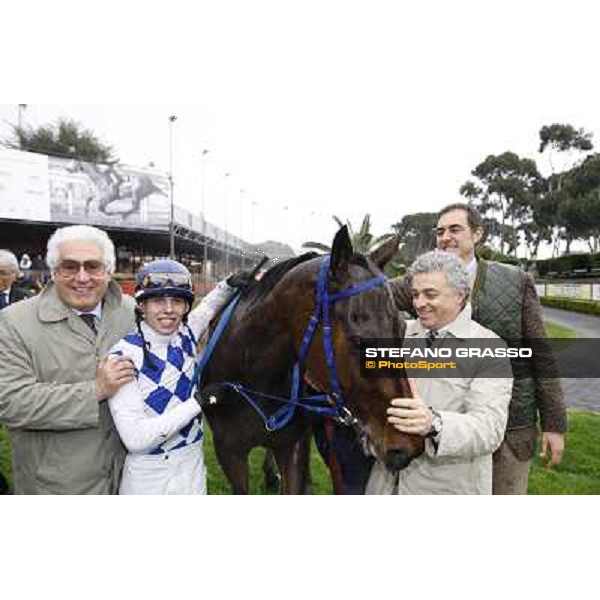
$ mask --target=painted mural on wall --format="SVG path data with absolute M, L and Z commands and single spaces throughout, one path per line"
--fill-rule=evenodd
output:
M 103 225 L 125 226 L 163 229 L 168 227 L 169 218 L 168 177 L 155 172 L 151 174 L 142 170 L 119 165 L 103 165 L 73 160 L 69 161 L 48 157 L 50 209 L 52 220 Z
M 170 218 L 169 180 L 166 173 L 154 169 L 134 167 L 118 164 L 100 164 L 0 148 L 0 218 L 24 221 L 84 224 L 168 231 Z M 244 248 L 249 251 L 253 248 L 236 236 L 204 220 L 202 215 L 194 214 L 176 204 L 174 211 L 174 222 L 208 237 L 218 247 Z
M 170 215 L 169 184 L 166 174 L 152 169 L 146 169 L 117 164 L 99 164 L 11 150 L 0 150 L 0 218 L 40 221 L 67 222 L 151 229 L 167 229 Z

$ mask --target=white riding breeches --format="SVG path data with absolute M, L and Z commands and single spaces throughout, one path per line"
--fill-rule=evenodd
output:
M 203 440 L 195 444 L 163 454 L 157 455 L 127 454 L 125 461 L 119 493 L 123 495 L 181 495 L 206 494 L 206 477 L 203 453 Z

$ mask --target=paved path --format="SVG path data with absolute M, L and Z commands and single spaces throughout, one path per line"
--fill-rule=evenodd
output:
M 566 402 L 569 407 L 600 412 L 600 379 L 582 378 L 578 379 L 562 379 Z M 543 307 L 544 319 L 575 330 L 580 338 L 600 338 L 600 317 L 578 313 L 571 312 L 553 308 Z
M 552 308 L 544 307 L 543 310 L 544 319 L 568 327 L 577 331 L 579 337 L 583 337 L 600 338 L 600 317 L 596 316 L 573 312 Z

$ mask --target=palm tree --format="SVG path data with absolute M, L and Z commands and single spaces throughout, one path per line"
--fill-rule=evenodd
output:
M 386 240 L 396 235 L 392 233 L 385 234 L 376 238 L 373 235 L 370 231 L 371 224 L 370 221 L 370 215 L 366 213 L 359 230 L 355 232 L 349 220 L 346 221 L 346 224 L 354 250 L 361 253 L 366 254 Z M 331 249 L 328 245 L 310 241 L 302 244 L 302 248 L 317 250 L 324 253 L 330 253 Z M 345 226 L 340 218 L 334 215 L 333 218 L 340 227 Z

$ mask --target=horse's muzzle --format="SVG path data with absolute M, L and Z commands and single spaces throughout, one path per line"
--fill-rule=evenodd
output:
M 408 450 L 401 448 L 402 449 L 392 450 L 386 452 L 385 457 L 385 462 L 387 469 L 393 472 L 397 472 L 404 469 L 408 466 L 412 459 L 412 458 Z

